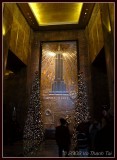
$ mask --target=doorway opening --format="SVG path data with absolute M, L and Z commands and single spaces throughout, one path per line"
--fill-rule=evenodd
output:
M 109 95 L 108 79 L 107 74 L 106 63 L 105 56 L 105 52 L 104 47 L 103 47 L 98 55 L 92 64 L 91 69 L 92 84 L 93 98 L 93 114 L 96 119 L 100 120 L 101 116 L 102 106 L 104 105 L 108 105 L 110 104 Z
M 23 135 L 23 130 L 25 119 L 27 103 L 26 89 L 27 71 L 27 66 L 12 52 L 9 48 L 8 53 L 7 61 L 3 84 L 3 143 L 4 145 L 13 144 L 17 141 L 22 139 Z M 17 124 L 17 127 L 15 127 L 15 124 Z

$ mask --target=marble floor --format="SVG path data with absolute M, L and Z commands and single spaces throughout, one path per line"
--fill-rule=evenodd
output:
M 38 149 L 35 151 L 31 152 L 26 156 L 31 157 L 58 157 L 58 148 L 56 144 L 56 141 L 54 140 L 46 140 L 40 145 L 39 149 Z
M 56 143 L 56 141 L 54 140 L 50 140 L 48 139 L 44 141 L 36 151 L 32 152 L 31 152 L 26 156 L 29 157 L 58 157 L 58 149 Z M 17 142 L 16 142 L 12 145 L 7 145 L 3 147 L 3 157 L 24 157 L 23 152 L 23 141 L 19 141 Z

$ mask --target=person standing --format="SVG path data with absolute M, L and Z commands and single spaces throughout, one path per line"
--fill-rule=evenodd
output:
M 64 156 L 68 157 L 66 156 L 68 156 L 71 142 L 71 137 L 67 122 L 66 121 L 64 118 L 60 118 L 60 126 L 57 126 L 55 130 L 55 136 L 58 147 L 59 155 L 59 157 L 62 157 L 63 155 L 63 150 L 65 154 Z

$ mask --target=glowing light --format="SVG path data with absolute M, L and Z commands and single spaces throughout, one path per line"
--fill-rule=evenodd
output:
M 111 27 L 109 19 L 107 23 L 103 22 L 104 24 L 104 25 L 108 31 L 109 32 L 111 32 Z
M 33 3 L 28 3 L 28 4 L 34 15 L 37 21 L 40 26 L 54 25 L 71 24 L 78 24 L 81 12 L 83 5 L 83 3 L 46 3 L 48 4 L 44 3 L 39 3 L 31 2 Z M 56 11 L 56 15 L 55 13 Z
M 47 52 L 48 55 L 52 57 L 54 57 L 56 54 L 53 52 L 49 52 L 51 51 Z
M 2 33 L 4 37 L 6 33 L 5 27 L 3 24 Z
M 111 32 L 111 29 L 110 22 L 108 22 L 108 31 Z
M 9 74 L 13 74 L 13 72 L 9 70 L 6 70 L 5 75 L 6 76 L 11 75 Z
M 66 56 L 64 57 L 68 56 L 67 53 L 63 53 L 63 56 Z

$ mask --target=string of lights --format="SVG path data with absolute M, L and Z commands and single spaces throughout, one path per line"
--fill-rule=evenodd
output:
M 77 131 L 76 129 L 77 127 L 80 123 L 88 121 L 89 115 L 88 100 L 87 91 L 87 87 L 84 79 L 83 72 L 81 72 L 80 74 L 79 72 L 78 79 L 78 93 L 77 97 L 78 96 L 75 103 L 75 108 L 74 121 L 75 119 L 74 123 L 74 127 L 72 139 L 74 143 L 73 143 L 75 148 L 76 144 L 77 144 Z
M 39 148 L 40 145 L 43 140 L 44 136 L 44 131 L 42 122 L 41 111 L 41 106 L 39 90 L 39 74 L 36 70 L 35 75 L 35 76 L 32 86 L 32 90 L 30 98 L 29 106 L 28 110 L 27 117 L 24 128 L 23 143 L 24 150 L 24 154 L 26 157 L 28 153 L 32 152 L 38 148 Z

